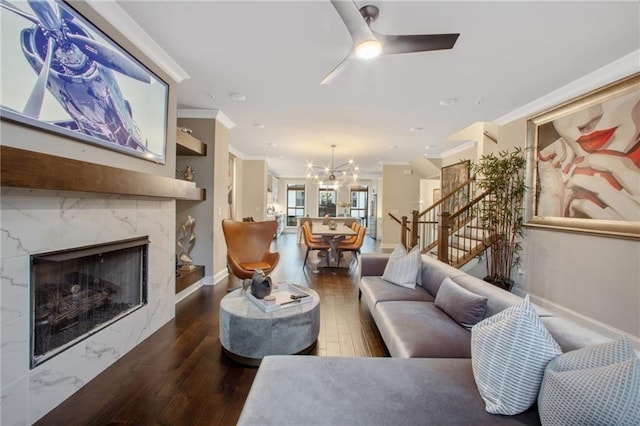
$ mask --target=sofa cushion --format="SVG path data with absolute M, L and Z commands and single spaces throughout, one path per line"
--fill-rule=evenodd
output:
M 633 347 L 626 338 L 621 338 L 616 341 L 584 348 L 558 356 L 547 365 L 539 395 L 538 404 L 542 424 L 607 424 L 632 425 L 637 421 L 640 410 L 640 363 Z
M 469 358 L 471 354 L 470 341 L 471 336 L 469 331 L 459 325 L 431 302 L 393 301 L 379 302 L 374 313 L 374 318 L 377 326 L 391 356 L 406 358 Z
M 546 364 L 561 353 L 561 349 L 547 330 L 533 308 L 527 296 L 522 303 L 511 307 L 500 313 L 482 321 L 472 328 L 471 345 L 473 371 L 479 392 L 486 404 L 486 411 L 495 414 L 515 415 L 526 410 L 536 401 Z
M 394 285 L 384 280 L 380 277 L 365 276 L 360 279 L 359 288 L 362 293 L 362 297 L 373 313 L 377 303 L 387 301 L 417 301 L 434 302 L 434 297 L 421 287 L 417 286 L 413 289 Z
M 542 317 L 543 324 L 552 335 L 564 352 L 568 352 L 585 347 L 609 342 L 611 339 L 596 332 L 588 329 L 571 320 L 557 316 L 555 317 Z
M 461 276 L 451 277 L 454 282 L 472 293 L 482 296 L 487 297 L 487 302 L 486 317 L 492 316 L 512 306 L 522 302 L 522 297 L 504 290 L 481 279 L 467 274 Z
M 459 276 L 469 276 L 469 275 L 451 266 L 429 256 L 423 255 L 422 257 L 421 278 L 420 283 L 429 293 L 435 297 L 442 282 L 447 276 L 452 278 Z
M 382 276 L 387 263 L 388 263 L 389 253 L 362 253 L 357 267 L 359 271 L 359 277 L 370 276 Z
M 447 276 L 442 283 L 435 299 L 435 305 L 441 309 L 459 324 L 468 329 L 483 319 L 486 311 L 487 298 L 482 296 L 477 295 L 459 286 Z
M 469 359 L 425 359 L 347 358 L 304 356 L 267 356 L 262 362 L 243 407 L 238 423 L 242 426 L 257 425 L 263 426 L 274 425 L 401 425 L 405 426 L 476 425 L 539 425 L 538 413 L 534 409 L 515 417 L 493 416 L 484 410 L 484 404 L 475 387 Z
M 398 245 L 391 254 L 385 268 L 382 278 L 394 284 L 409 288 L 415 288 L 418 274 L 420 270 L 422 260 L 418 246 L 407 252 L 402 245 Z

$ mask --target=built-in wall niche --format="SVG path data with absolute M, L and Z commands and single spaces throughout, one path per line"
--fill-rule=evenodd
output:
M 30 297 L 31 349 L 30 366 L 33 368 L 143 306 L 147 303 L 147 265 L 148 237 L 141 237 L 102 244 L 31 255 Z

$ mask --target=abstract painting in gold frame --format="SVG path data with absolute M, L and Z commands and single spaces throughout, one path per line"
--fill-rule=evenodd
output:
M 640 238 L 640 72 L 553 108 L 529 119 L 527 125 L 528 166 L 530 194 L 527 214 L 528 218 L 527 225 L 531 226 L 632 238 Z

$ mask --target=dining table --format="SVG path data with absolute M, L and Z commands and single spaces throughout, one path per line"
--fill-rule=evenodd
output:
M 333 261 L 337 262 L 339 267 L 339 260 L 338 246 L 341 241 L 348 237 L 357 235 L 357 233 L 350 227 L 343 224 L 337 224 L 334 229 L 328 224 L 321 224 L 313 223 L 311 229 L 312 236 L 321 236 L 330 247 L 328 254 L 328 266 Z

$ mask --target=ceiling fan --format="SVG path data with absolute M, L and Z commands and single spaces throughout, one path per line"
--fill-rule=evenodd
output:
M 371 28 L 371 24 L 379 17 L 379 8 L 372 5 L 366 5 L 359 9 L 354 1 L 331 0 L 332 4 L 344 22 L 351 35 L 353 46 L 349 53 L 337 66 L 333 68 L 321 82 L 321 84 L 328 84 L 343 70 L 347 60 L 354 58 L 369 59 L 382 55 L 452 49 L 455 44 L 460 33 L 446 34 L 400 35 L 387 35 L 375 32 Z

